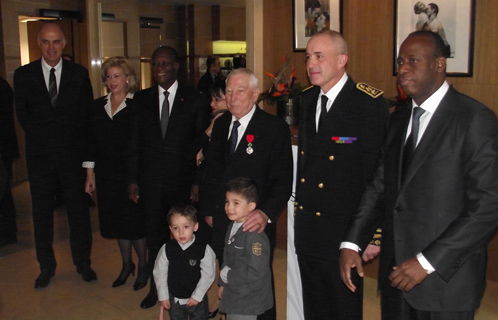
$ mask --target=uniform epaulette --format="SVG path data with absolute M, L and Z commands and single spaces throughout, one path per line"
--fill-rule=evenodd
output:
M 382 228 L 377 228 L 374 234 L 373 238 L 370 242 L 371 245 L 380 246 L 381 246 L 382 230 Z
M 364 92 L 374 98 L 377 98 L 383 94 L 383 91 L 379 89 L 377 89 L 365 83 L 358 83 L 356 87 L 360 90 Z
M 312 86 L 307 87 L 302 90 L 302 92 L 304 92 L 314 87 L 314 85 L 310 85 Z

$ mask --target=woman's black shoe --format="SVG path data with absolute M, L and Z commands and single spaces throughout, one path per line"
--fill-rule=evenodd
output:
M 135 273 L 135 266 L 133 263 L 132 266 L 130 270 L 126 273 L 125 268 L 123 268 L 118 278 L 112 283 L 112 287 L 117 287 L 121 286 L 125 284 L 130 274 L 133 274 L 134 277 Z
M 218 313 L 218 309 L 215 310 L 211 312 L 209 312 L 209 317 L 210 319 L 215 317 Z
M 138 273 L 137 278 L 133 286 L 133 290 L 136 291 L 137 291 L 143 288 L 147 285 L 148 278 L 148 274 L 146 270 L 146 268 L 140 268 L 139 266 L 138 271 Z

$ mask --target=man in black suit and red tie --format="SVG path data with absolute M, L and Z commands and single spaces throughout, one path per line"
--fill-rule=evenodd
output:
M 378 221 L 383 220 L 383 237 L 378 281 L 381 294 L 382 319 L 403 320 L 468 320 L 473 319 L 486 287 L 487 242 L 498 224 L 498 123 L 496 115 L 484 105 L 456 91 L 446 81 L 446 62 L 444 41 L 430 30 L 411 33 L 401 46 L 397 60 L 398 70 L 398 82 L 406 94 L 413 99 L 411 104 L 396 110 L 391 116 L 380 159 L 373 182 L 368 185 L 356 213 L 350 222 L 341 254 L 341 277 L 351 292 L 356 289 L 351 280 L 352 272 L 363 276 L 361 260 L 357 252 L 365 247 L 369 240 L 367 235 L 373 231 Z M 373 210 L 379 205 L 384 210 Z
M 138 108 L 138 123 L 131 146 L 133 155 L 130 160 L 129 195 L 133 201 L 144 201 L 147 222 L 148 270 L 139 270 L 139 277 L 141 272 L 148 272 L 150 277 L 150 291 L 141 304 L 141 308 L 149 308 L 157 304 L 157 292 L 152 275 L 154 263 L 160 248 L 169 238 L 170 234 L 166 216 L 172 206 L 189 203 L 196 165 L 196 155 L 208 138 L 203 132 L 209 125 L 210 106 L 204 95 L 198 90 L 181 85 L 177 80 L 177 74 L 180 66 L 178 53 L 173 47 L 164 46 L 156 49 L 152 55 L 152 75 L 155 85 L 136 94 L 134 99 Z
M 226 183 L 233 178 L 244 177 L 254 180 L 258 187 L 258 194 L 259 198 L 256 209 L 249 215 L 243 227 L 243 231 L 254 232 L 266 232 L 273 250 L 276 244 L 276 220 L 290 198 L 292 187 L 292 155 L 290 133 L 288 125 L 282 120 L 261 110 L 256 103 L 259 95 L 258 80 L 252 71 L 240 67 L 227 76 L 226 91 L 225 95 L 229 111 L 217 119 L 213 127 L 209 148 L 205 156 L 206 162 L 200 189 L 200 199 L 199 203 L 202 213 L 213 228 L 212 241 L 212 247 L 215 252 L 221 269 L 223 255 L 224 241 L 229 222 L 224 209 Z M 275 307 L 257 318 L 276 319 Z
M 62 30 L 55 24 L 49 23 L 43 25 L 38 35 L 38 43 L 43 57 L 17 69 L 14 76 L 15 106 L 18 118 L 25 132 L 26 138 L 26 157 L 31 193 L 36 252 L 41 271 L 40 275 L 35 282 L 35 288 L 47 286 L 55 273 L 56 261 L 52 247 L 53 235 L 53 214 L 54 200 L 57 183 L 61 184 L 65 198 L 70 232 L 71 251 L 74 263 L 85 281 L 89 282 L 98 278 L 90 266 L 90 257 L 92 238 L 90 219 L 84 191 L 85 170 L 81 167 L 85 145 L 85 132 L 87 117 L 87 106 L 94 100 L 87 69 L 79 65 L 60 58 L 66 43 Z

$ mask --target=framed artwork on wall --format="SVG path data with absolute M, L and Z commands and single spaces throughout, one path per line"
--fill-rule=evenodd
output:
M 473 71 L 474 33 L 475 11 L 475 0 L 428 0 L 434 2 L 411 0 L 396 0 L 395 5 L 395 14 L 394 55 L 393 74 L 397 75 L 397 66 L 396 59 L 401 45 L 405 38 L 412 32 L 419 30 L 428 30 L 439 34 L 445 43 L 445 49 L 447 57 L 447 75 L 457 77 L 472 77 Z
M 293 19 L 294 51 L 305 51 L 307 42 L 312 35 L 324 29 L 329 29 L 341 32 L 342 8 L 341 0 L 293 0 Z

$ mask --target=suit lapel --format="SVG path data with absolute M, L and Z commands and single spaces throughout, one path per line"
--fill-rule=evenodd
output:
M 445 135 L 445 131 L 452 121 L 454 114 L 452 107 L 454 105 L 455 97 L 454 91 L 450 88 L 450 89 L 443 98 L 431 119 L 429 124 L 416 148 L 409 168 L 406 173 L 402 187 L 408 183 L 419 169 L 433 149 L 438 147 L 440 137 Z
M 70 90 L 65 89 L 68 84 L 70 80 L 71 74 L 71 67 L 70 63 L 66 62 L 66 60 L 62 59 L 62 64 L 61 77 L 58 90 L 57 101 L 57 105 L 63 105 L 59 102 L 64 101 L 64 95 L 67 90 L 69 95 Z
M 307 111 L 307 119 L 306 123 L 307 127 L 307 132 L 308 142 L 309 144 L 314 137 L 315 137 L 316 133 L 316 108 L 318 100 L 319 93 L 319 89 L 317 93 L 311 101 L 312 103 L 309 107 Z
M 223 151 L 224 149 L 224 155 L 225 155 L 224 159 L 226 162 L 230 158 L 228 148 L 228 135 L 232 117 L 230 113 L 228 111 L 226 114 L 217 119 L 215 123 L 218 124 L 219 122 L 221 129 L 221 135 L 224 139 L 220 139 L 222 144 L 221 147 Z
M 51 104 L 50 99 L 47 87 L 43 73 L 43 71 L 41 63 L 41 58 L 36 61 L 37 65 L 34 69 L 34 81 L 36 84 L 37 88 L 33 88 L 34 90 L 39 92 L 45 95 L 46 101 L 50 106 Z
M 394 157 L 395 164 L 396 168 L 398 190 L 400 189 L 402 180 L 402 162 L 407 128 L 410 120 L 412 107 L 407 105 L 401 106 L 391 115 L 389 122 L 389 134 L 387 138 L 386 144 L 387 148 L 395 150 Z
M 176 116 L 180 114 L 181 114 L 184 101 L 183 92 L 183 88 L 182 88 L 179 83 L 173 104 L 173 106 L 170 106 L 171 110 L 170 116 L 170 120 Z
M 354 82 L 353 81 L 349 76 L 348 79 L 334 101 L 328 113 L 327 114 L 327 118 L 331 116 L 332 113 L 338 114 L 337 113 L 341 113 L 345 107 L 347 108 L 349 104 L 348 102 L 350 96 L 349 92 L 351 91 L 354 86 Z M 333 115 L 332 115 L 333 118 L 335 116 Z
M 150 100 L 152 102 L 149 106 L 153 122 L 155 124 L 157 137 L 158 136 L 162 141 L 163 139 L 160 122 L 159 96 L 157 95 L 159 94 L 158 85 L 153 85 L 148 92 Z

